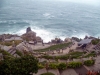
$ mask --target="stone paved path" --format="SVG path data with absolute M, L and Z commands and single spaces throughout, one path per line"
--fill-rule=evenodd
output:
M 47 71 L 50 72 L 56 75 L 60 75 L 58 70 L 57 69 L 54 69 Z
M 78 75 L 75 71 L 74 69 L 67 69 L 63 71 L 61 75 Z
M 82 75 L 86 75 L 86 74 L 88 70 L 83 66 L 80 68 L 73 69 L 75 70 L 77 74 L 81 73 Z
M 38 73 L 36 74 L 32 74 L 35 75 L 39 75 L 43 73 L 46 73 L 47 72 L 45 68 L 43 69 L 38 70 Z

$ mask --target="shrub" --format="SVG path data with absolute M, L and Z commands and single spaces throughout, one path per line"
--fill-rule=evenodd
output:
M 14 44 L 17 45 L 23 41 L 15 40 L 13 40 L 11 41 L 0 42 L 1 45 L 10 46 L 14 45 L 13 44 L 13 41 L 14 41 Z
M 45 67 L 43 65 L 39 63 L 38 66 L 39 69 L 43 69 Z
M 47 62 L 47 61 L 43 61 L 39 63 L 42 64 L 44 67 L 45 65 Z
M 74 58 L 78 58 L 84 54 L 84 52 L 80 52 L 76 51 L 77 52 L 73 52 L 69 53 L 70 58 L 73 59 Z
M 42 56 L 42 58 L 49 59 L 56 59 L 54 60 L 59 59 L 66 60 L 70 58 L 70 59 L 77 58 L 78 58 L 84 54 L 86 52 L 80 52 L 76 51 L 78 52 L 72 52 L 68 54 L 64 55 L 56 56 L 52 56 L 46 55 Z
M 38 50 L 34 50 L 34 51 L 38 51 L 43 52 L 51 50 L 51 51 L 59 49 L 62 49 L 69 46 L 69 45 L 73 43 L 70 42 L 69 43 L 65 43 L 61 44 L 53 45 L 47 48 Z
M 0 68 L 0 75 L 32 75 L 29 73 L 37 73 L 38 69 L 38 63 L 37 65 L 38 61 L 35 57 L 34 57 L 30 55 L 27 55 L 20 58 L 10 59 L 8 59 L 1 61 Z M 17 73 L 16 74 L 16 72 L 17 72 Z
M 97 45 L 100 41 L 99 39 L 94 39 L 96 40 L 92 40 L 92 44 L 95 45 Z
M 16 46 L 17 45 L 19 44 L 23 41 L 18 40 L 14 40 Z
M 53 59 L 53 57 L 48 55 L 44 55 L 43 57 L 42 55 L 42 58 L 49 59 Z
M 86 57 L 84 58 L 91 57 L 95 57 L 96 55 L 97 54 L 92 52 L 87 55 L 83 57 Z
M 22 52 L 21 52 L 18 50 L 16 50 L 16 54 L 20 55 L 18 56 L 23 56 Z
M 93 60 L 86 60 L 85 62 L 84 60 L 84 65 L 89 66 L 90 66 L 94 65 L 95 61 Z
M 5 59 L 10 59 L 15 57 L 11 55 L 11 54 L 4 50 L 0 50 L 0 53 L 4 54 L 3 55 L 4 60 Z
M 82 66 L 82 63 L 80 62 L 69 62 L 68 65 L 69 68 L 78 68 Z
M 59 71 L 60 70 L 63 70 L 67 68 L 67 64 L 65 63 L 60 63 L 58 66 Z
M 58 59 L 61 59 L 66 60 L 70 57 L 67 55 L 61 55 L 63 56 L 58 56 Z
M 50 63 L 49 66 L 50 69 L 57 69 L 58 65 L 57 63 Z
M 13 45 L 13 43 L 11 42 L 5 42 L 4 45 L 9 46 Z
M 48 72 L 46 73 L 40 74 L 43 75 L 56 75 L 50 72 Z

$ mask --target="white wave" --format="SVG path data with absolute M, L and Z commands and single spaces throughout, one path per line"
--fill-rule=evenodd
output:
M 58 33 L 57 31 L 49 31 L 42 28 L 41 28 L 34 26 L 30 26 L 32 29 L 32 31 L 36 32 L 37 36 L 39 36 L 44 40 L 42 41 L 47 42 L 51 41 L 51 40 L 56 38 L 57 37 L 63 40 L 67 37 L 69 38 L 73 37 L 77 37 L 83 39 L 85 38 L 83 37 L 87 36 L 85 35 L 90 36 L 89 34 L 84 32 L 82 33 L 75 33 L 71 35 L 69 34 Z M 16 32 L 8 32 L 11 34 L 16 34 L 21 35 L 25 33 L 26 33 L 26 28 L 28 27 L 24 27 L 24 28 L 20 30 L 15 33 Z
M 73 35 L 71 35 L 71 37 L 75 37 L 83 39 L 86 37 L 84 36 L 91 36 L 89 34 L 84 32 L 85 33 L 77 33 Z
M 47 42 L 52 41 L 50 40 L 55 38 L 55 35 L 52 33 L 46 30 L 33 26 L 31 27 L 32 29 L 32 31 L 36 32 L 37 36 L 39 36 L 44 40 L 42 41 Z M 25 33 L 26 33 L 26 26 L 25 28 L 20 30 L 21 31 L 16 32 L 16 34 L 21 35 Z
M 0 23 L 7 23 L 7 21 L 0 21 Z
M 36 32 L 38 37 L 39 36 L 45 41 L 43 42 L 48 42 L 52 40 L 50 39 L 54 39 L 56 35 L 53 33 L 44 29 L 43 29 L 36 27 L 32 27 L 32 30 Z
M 48 13 L 44 13 L 43 15 L 46 17 L 50 16 L 52 14 Z
M 100 34 L 97 34 L 93 37 L 100 38 Z
M 44 13 L 43 16 L 47 18 L 54 18 L 55 16 L 49 13 Z
M 22 29 L 17 32 L 16 33 L 16 34 L 21 35 L 25 33 L 26 33 L 26 29 L 24 28 Z
M 36 32 L 38 37 L 39 36 L 45 41 L 43 42 L 48 42 L 52 40 L 50 39 L 53 39 L 57 37 L 62 39 L 63 40 L 67 37 L 75 37 L 82 38 L 83 39 L 86 35 L 89 36 L 89 34 L 82 31 L 78 33 L 79 32 L 75 30 L 74 29 L 72 33 L 70 32 L 69 31 L 70 34 L 63 33 L 62 30 L 60 31 L 56 29 L 52 30 L 54 29 L 48 30 L 46 28 L 42 27 L 38 27 L 36 26 L 40 23 L 36 22 L 34 22 L 29 20 L 25 20 L 22 22 L 26 22 L 30 24 L 29 27 L 33 28 L 32 29 L 32 31 Z M 25 26 L 22 28 L 18 29 L 18 32 L 17 29 L 13 28 L 15 29 L 10 30 L 7 32 L 5 33 L 16 34 L 21 35 L 25 33 L 26 33 L 26 28 L 29 26 Z M 15 21 L 14 21 L 12 22 L 17 22 Z
M 50 31 L 46 30 L 43 28 L 38 27 L 34 26 L 30 26 L 32 30 L 32 31 L 36 32 L 37 36 L 40 36 L 43 40 L 44 42 L 48 42 L 57 37 L 63 40 L 67 37 L 71 37 L 69 38 L 73 37 L 77 37 L 83 39 L 85 38 L 83 37 L 87 36 L 85 35 L 90 36 L 88 33 L 82 32 L 78 33 L 74 33 L 71 35 L 61 33 L 63 32 L 59 33 L 58 32 L 53 30 L 54 31 Z M 16 34 L 22 35 L 23 34 L 26 32 L 26 28 L 28 27 L 24 27 L 24 28 L 17 32 Z M 63 36 L 62 37 L 62 35 L 63 35 Z

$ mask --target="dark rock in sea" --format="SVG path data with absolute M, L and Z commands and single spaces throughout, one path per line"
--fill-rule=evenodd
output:
M 26 33 L 30 32 L 31 31 L 32 31 L 30 27 L 29 26 L 26 30 Z
M 38 41 L 36 42 L 40 41 L 39 42 L 42 40 L 41 37 L 37 37 L 35 32 L 30 29 L 32 28 L 28 27 L 26 30 L 26 33 L 22 35 L 22 38 L 27 41 Z
M 84 39 L 88 39 L 89 37 L 86 35 Z
M 36 33 L 32 31 L 28 31 L 28 32 L 22 35 L 22 37 L 24 40 L 29 41 L 34 40 L 32 41 L 36 40 Z

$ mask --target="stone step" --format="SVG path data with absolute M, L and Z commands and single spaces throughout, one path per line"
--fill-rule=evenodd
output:
M 63 71 L 62 71 L 61 75 L 78 75 L 74 69 L 67 69 Z
M 78 75 L 79 73 L 83 75 L 86 75 L 88 71 L 87 68 L 86 69 L 83 65 L 82 67 L 74 69 Z

